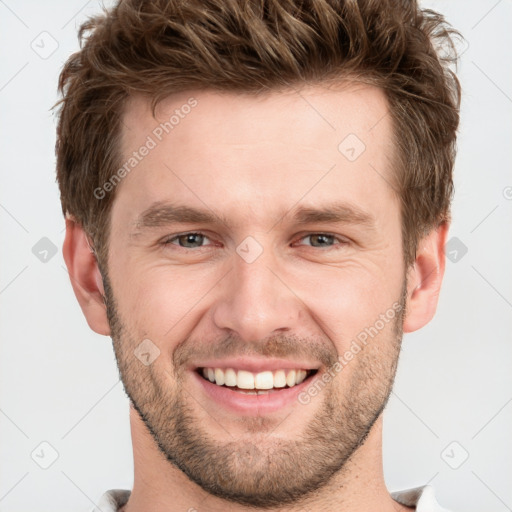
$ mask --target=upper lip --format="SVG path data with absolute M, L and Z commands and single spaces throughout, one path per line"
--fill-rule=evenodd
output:
M 193 366 L 193 369 L 204 368 L 218 368 L 225 369 L 230 368 L 238 370 L 243 370 L 255 373 L 266 371 L 271 371 L 283 369 L 293 369 L 316 370 L 321 366 L 318 363 L 310 361 L 295 361 L 284 359 L 257 358 L 239 357 L 237 358 L 229 358 L 217 360 L 208 360 L 197 363 Z

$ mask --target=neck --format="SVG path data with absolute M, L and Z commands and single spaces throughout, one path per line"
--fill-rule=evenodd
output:
M 156 512 L 200 511 L 205 512 L 237 512 L 246 511 L 247 507 L 221 499 L 206 492 L 186 476 L 183 472 L 167 461 L 160 451 L 135 410 L 130 406 L 130 419 L 134 458 L 134 485 L 128 503 L 122 508 L 122 512 L 141 512 L 149 510 Z M 377 510 L 381 512 L 392 512 L 412 510 L 399 504 L 392 499 L 386 488 L 383 476 L 382 459 L 382 414 L 373 427 L 364 444 L 356 451 L 340 473 L 334 476 L 327 485 L 305 499 L 299 504 L 264 510 L 267 512 L 289 512 L 303 510 L 310 512 L 367 512 Z

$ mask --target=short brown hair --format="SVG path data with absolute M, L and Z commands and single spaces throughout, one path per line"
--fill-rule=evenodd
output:
M 115 7 L 87 20 L 79 29 L 80 50 L 69 57 L 60 75 L 58 86 L 63 98 L 53 106 L 60 106 L 56 145 L 57 171 L 63 213 L 72 215 L 91 238 L 100 262 L 107 267 L 110 214 L 115 190 L 99 200 L 93 191 L 109 180 L 121 164 L 120 145 L 121 119 L 126 101 L 132 93 L 142 94 L 151 100 L 153 115 L 157 104 L 170 94 L 192 89 L 207 89 L 257 94 L 309 84 L 353 80 L 379 87 L 385 92 L 393 125 L 395 150 L 394 187 L 401 200 L 403 250 L 406 267 L 414 261 L 418 242 L 427 232 L 450 219 L 450 205 L 453 192 L 452 172 L 455 158 L 461 87 L 449 65 L 457 60 L 453 36 L 462 37 L 439 13 L 419 7 L 416 0 L 122 0 Z

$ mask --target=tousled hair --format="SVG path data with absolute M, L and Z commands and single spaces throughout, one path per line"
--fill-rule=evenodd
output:
M 258 94 L 316 84 L 353 80 L 378 87 L 385 92 L 392 122 L 394 147 L 393 186 L 400 199 L 404 261 L 407 267 L 414 261 L 418 241 L 432 229 L 450 220 L 450 205 L 453 194 L 453 174 L 461 92 L 460 84 L 450 65 L 458 59 L 453 38 L 462 37 L 439 13 L 419 7 L 417 0 L 121 0 L 114 7 L 88 19 L 79 29 L 80 50 L 70 56 L 60 74 L 58 88 L 63 97 L 53 107 L 60 106 L 56 142 L 57 174 L 63 212 L 79 222 L 91 239 L 100 264 L 107 268 L 111 205 L 116 193 L 115 189 L 100 199 L 93 192 L 115 174 L 122 162 L 121 151 L 122 117 L 127 100 L 133 95 L 142 94 L 150 100 L 153 114 L 159 102 L 173 93 L 204 89 L 247 94 Z

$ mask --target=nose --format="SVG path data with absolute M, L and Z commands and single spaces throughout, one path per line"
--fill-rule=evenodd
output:
M 293 290 L 293 283 L 286 282 L 285 272 L 280 271 L 275 257 L 270 249 L 265 248 L 262 253 L 256 260 L 249 263 L 237 254 L 233 255 L 233 268 L 220 283 L 220 293 L 214 306 L 213 319 L 218 329 L 230 330 L 236 333 L 240 339 L 250 342 L 256 340 L 262 340 L 274 335 L 278 332 L 297 331 L 301 308 L 305 306 Z

